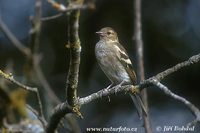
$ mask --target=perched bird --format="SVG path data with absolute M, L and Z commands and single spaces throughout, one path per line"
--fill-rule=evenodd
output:
M 126 84 L 132 85 L 130 84 L 134 85 L 136 82 L 136 75 L 133 69 L 131 61 L 125 49 L 119 42 L 117 34 L 113 29 L 109 27 L 105 27 L 100 30 L 101 31 L 95 32 L 99 35 L 100 39 L 98 43 L 96 44 L 95 49 L 96 58 L 99 65 L 105 74 L 109 79 L 111 81 L 111 85 L 106 88 L 108 89 L 119 84 L 128 85 Z M 140 96 L 139 91 L 138 92 L 134 92 L 130 93 L 131 97 L 132 98 L 137 110 L 138 114 L 141 120 L 143 112 L 145 115 L 147 114 L 143 103 Z

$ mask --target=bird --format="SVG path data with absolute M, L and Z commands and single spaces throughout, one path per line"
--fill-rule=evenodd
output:
M 100 39 L 96 44 L 95 49 L 95 53 L 97 61 L 100 67 L 104 73 L 111 82 L 111 84 L 105 89 L 108 89 L 116 85 L 135 85 L 136 83 L 136 75 L 133 68 L 132 63 L 125 48 L 119 43 L 118 36 L 114 29 L 110 27 L 105 27 L 95 33 L 99 35 Z M 135 105 L 139 118 L 142 119 L 142 118 L 143 113 L 146 117 L 147 116 L 147 112 L 141 98 L 139 90 L 137 90 L 137 91 L 129 93 Z

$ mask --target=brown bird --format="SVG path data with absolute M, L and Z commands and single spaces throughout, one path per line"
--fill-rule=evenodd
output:
M 119 42 L 117 34 L 113 29 L 109 27 L 105 27 L 100 30 L 101 31 L 96 32 L 100 37 L 100 39 L 95 48 L 95 52 L 98 63 L 105 74 L 109 79 L 111 81 L 111 85 L 108 86 L 107 89 L 119 84 L 128 85 L 135 85 L 136 81 L 136 75 L 133 69 L 131 61 L 125 49 Z M 147 115 L 146 110 L 143 103 L 138 90 L 137 92 L 131 93 L 130 94 L 133 101 L 136 107 L 138 114 L 141 120 L 143 112 L 146 116 Z

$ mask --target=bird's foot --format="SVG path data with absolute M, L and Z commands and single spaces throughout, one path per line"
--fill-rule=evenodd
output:
M 112 86 L 114 84 L 110 84 L 108 87 L 104 88 L 100 94 L 100 98 L 104 97 L 103 96 L 103 92 L 109 90 Z M 108 95 L 109 103 L 110 101 L 110 97 Z
M 115 93 L 116 96 L 117 91 L 118 93 L 117 88 L 120 88 L 125 81 L 123 80 L 120 84 L 116 85 L 116 89 L 114 89 Z
M 80 111 L 80 106 L 78 105 L 74 105 L 74 108 L 73 106 L 72 110 L 79 118 L 83 119 L 83 116 Z
M 138 88 L 134 86 L 133 86 L 130 91 L 132 92 L 130 93 L 136 94 L 140 92 Z
M 107 87 L 104 89 L 107 90 L 113 87 L 113 83 L 111 84 Z
M 121 87 L 121 85 L 126 81 L 123 80 L 119 85 L 118 83 L 119 87 Z

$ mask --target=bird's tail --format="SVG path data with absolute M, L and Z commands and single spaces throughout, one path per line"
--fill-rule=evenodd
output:
M 131 94 L 130 92 L 130 95 L 134 103 L 138 114 L 140 119 L 142 119 L 143 113 L 146 117 L 147 116 L 147 112 L 143 102 L 139 93 Z

